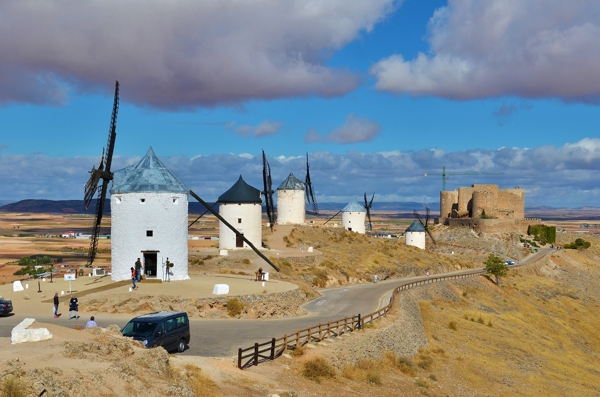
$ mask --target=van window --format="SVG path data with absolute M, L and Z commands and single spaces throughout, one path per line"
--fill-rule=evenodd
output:
M 177 328 L 177 318 L 173 318 L 166 321 L 166 332 L 169 332 Z

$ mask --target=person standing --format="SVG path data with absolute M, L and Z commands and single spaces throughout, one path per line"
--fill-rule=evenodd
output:
M 69 303 L 69 319 L 75 318 L 77 319 L 79 318 L 78 311 L 78 300 L 75 296 L 71 296 Z M 70 315 L 73 311 L 75 314 L 75 316 Z
M 59 297 L 58 292 L 56 292 L 53 299 L 54 309 L 54 318 L 59 318 L 60 316 L 59 312 L 58 314 L 59 301 Z
M 132 287 L 134 290 L 137 289 L 136 282 L 137 274 L 136 276 L 136 271 L 133 266 L 132 268 L 131 266 L 131 273 Z
M 137 279 L 137 281 L 139 281 L 141 280 L 142 268 L 142 264 L 140 258 L 137 258 L 137 260 L 135 263 L 135 267 Z

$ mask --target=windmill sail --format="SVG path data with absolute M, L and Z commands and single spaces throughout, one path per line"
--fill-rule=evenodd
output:
M 113 105 L 107 145 L 105 151 L 104 148 L 98 170 L 94 166 L 90 172 L 90 177 L 84 188 L 84 206 L 87 210 L 96 191 L 98 192 L 95 216 L 92 232 L 89 252 L 87 266 L 91 266 L 96 256 L 98 240 L 107 192 L 109 183 L 113 178 L 113 173 L 110 171 L 116 137 L 116 126 L 119 104 L 119 82 L 116 80 Z M 98 187 L 99 180 L 102 180 L 102 184 Z
M 305 181 L 306 197 L 307 201 L 312 207 L 314 213 L 317 214 L 319 213 L 318 205 L 315 196 L 310 176 L 309 162 L 308 157 L 308 153 L 306 153 L 306 176 Z
M 265 200 L 265 205 L 270 226 L 272 232 L 274 225 L 274 215 L 273 191 L 272 186 L 271 171 L 270 166 L 266 158 L 264 150 L 262 151 L 263 167 L 263 184 L 264 188 L 263 193 Z

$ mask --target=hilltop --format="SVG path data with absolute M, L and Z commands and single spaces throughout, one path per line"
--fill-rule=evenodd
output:
M 49 395 L 79 396 L 148 395 L 144 385 L 154 384 L 152 396 L 350 396 L 367 395 L 390 396 L 502 396 L 599 395 L 600 373 L 599 299 L 600 275 L 600 237 L 589 234 L 559 233 L 557 244 L 562 245 L 581 236 L 593 244 L 585 251 L 563 250 L 524 268 L 512 270 L 499 287 L 484 277 L 445 282 L 403 292 L 392 314 L 368 329 L 302 349 L 292 358 L 283 358 L 242 371 L 236 369 L 233 358 L 221 359 L 202 357 L 167 355 L 159 350 L 144 350 L 136 343 L 121 337 L 116 329 L 76 330 L 45 324 L 55 336 L 53 340 L 37 344 L 9 345 L 5 337 L 0 340 L 12 358 L 3 355 L 0 378 L 10 379 L 32 395 L 37 395 L 45 388 Z M 278 227 L 273 235 L 266 234 L 267 241 L 274 248 L 287 247 L 291 255 L 276 259 L 283 271 L 275 276 L 299 284 L 304 291 L 314 294 L 317 287 L 369 282 L 374 271 L 384 278 L 420 275 L 426 267 L 435 273 L 462 268 L 479 267 L 490 251 L 520 259 L 527 255 L 516 235 L 477 235 L 468 230 L 437 227 L 433 231 L 439 244 L 424 251 L 389 240 L 357 235 L 337 228 Z M 211 272 L 252 272 L 256 265 L 241 257 L 227 259 L 196 254 L 193 267 Z M 311 256 L 306 252 L 309 245 L 319 252 Z

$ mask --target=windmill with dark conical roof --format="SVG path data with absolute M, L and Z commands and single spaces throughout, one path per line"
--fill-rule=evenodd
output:
M 306 205 L 305 198 L 305 184 L 293 175 L 291 172 L 288 177 L 281 183 L 277 189 L 277 224 L 281 225 L 292 224 L 304 224 L 305 222 Z
M 255 246 L 260 247 L 262 240 L 262 208 L 261 191 L 247 184 L 240 175 L 238 181 L 228 190 L 218 198 L 219 208 L 219 215 L 229 223 L 235 227 L 240 234 L 236 233 L 228 227 L 222 222 L 220 222 L 219 231 L 219 248 L 223 250 L 250 248 L 241 237 L 241 234 Z

